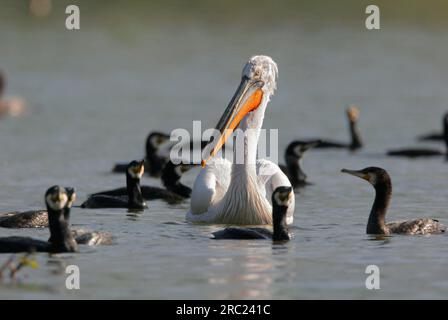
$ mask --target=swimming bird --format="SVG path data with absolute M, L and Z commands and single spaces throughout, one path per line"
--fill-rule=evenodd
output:
M 351 142 L 349 143 L 323 139 L 318 139 L 308 140 L 305 142 L 312 142 L 310 141 L 320 140 L 320 143 L 313 148 L 320 149 L 336 148 L 339 149 L 348 149 L 354 151 L 361 149 L 364 145 L 361 136 L 360 130 L 358 126 L 359 113 L 359 109 L 353 106 L 349 106 L 346 110 L 347 119 L 348 119 L 350 138 L 351 136 Z
M 128 163 L 128 167 L 126 171 L 126 178 L 127 196 L 114 196 L 98 194 L 89 196 L 87 200 L 80 206 L 83 208 L 125 208 L 139 210 L 147 208 L 147 205 L 143 198 L 140 186 L 140 180 L 144 172 L 144 160 L 140 161 L 134 161 Z
M 113 235 L 107 232 L 97 231 L 93 231 L 85 229 L 71 229 L 71 233 L 77 244 L 93 246 L 94 245 L 109 245 L 113 243 Z M 76 199 L 76 193 L 75 189 L 70 187 L 66 187 L 67 195 L 67 201 L 64 207 L 63 216 L 68 226 L 70 226 L 70 216 L 71 208 Z M 49 242 L 52 242 L 52 238 L 50 236 Z
M 0 214 L 0 227 L 9 228 L 43 228 L 48 227 L 48 215 L 46 210 L 27 210 L 29 211 L 20 212 L 14 211 Z M 69 201 L 73 196 L 75 192 L 73 188 L 69 187 L 65 187 Z
M 444 133 L 447 129 L 446 128 L 448 125 L 448 112 L 444 114 L 444 116 L 442 118 L 442 132 L 434 132 L 426 134 L 421 135 L 417 137 L 417 140 L 422 141 L 440 141 L 444 142 L 445 141 L 445 137 Z
M 45 194 L 45 200 L 47 208 L 50 232 L 52 240 L 52 242 L 44 241 L 27 237 L 20 237 L 16 236 L 0 238 L 0 253 L 27 252 L 31 251 L 57 253 L 68 252 L 77 252 L 77 243 L 73 238 L 69 226 L 64 217 L 64 209 L 68 199 L 67 192 L 63 187 L 58 186 L 50 187 Z
M 427 234 L 445 233 L 446 227 L 437 220 L 428 218 L 415 219 L 386 223 L 385 218 L 390 202 L 392 194 L 392 186 L 391 179 L 386 170 L 378 167 L 368 167 L 361 170 L 354 170 L 342 169 L 341 171 L 363 179 L 369 182 L 374 188 L 376 192 L 375 199 L 370 214 L 366 230 L 367 234 L 381 234 L 385 235 L 394 234 L 420 235 Z
M 171 138 L 168 134 L 156 131 L 154 131 L 149 133 L 146 140 L 145 149 L 145 171 L 149 175 L 153 177 L 160 177 L 161 172 L 164 166 L 168 160 L 165 156 L 158 154 L 159 148 Z M 127 169 L 128 163 L 117 163 L 112 170 L 112 172 L 117 173 L 124 173 Z
M 191 188 L 181 183 L 180 181 L 182 174 L 189 170 L 193 165 L 179 163 L 175 165 L 170 159 L 164 167 L 162 171 L 161 178 L 162 182 L 166 189 L 154 186 L 150 186 L 144 185 L 140 187 L 141 189 L 142 195 L 145 200 L 153 200 L 160 199 L 168 202 L 169 203 L 179 203 L 191 196 Z M 127 187 L 122 187 L 116 189 L 98 192 L 91 195 L 124 196 L 128 194 Z
M 437 149 L 427 148 L 414 148 L 396 149 L 387 151 L 387 155 L 391 156 L 406 157 L 412 158 L 423 157 L 428 157 L 441 156 L 445 155 L 448 159 L 448 113 L 443 117 L 444 127 L 444 133 L 443 131 L 445 146 L 445 152 Z
M 281 170 L 287 175 L 293 187 L 296 188 L 303 187 L 310 184 L 307 180 L 307 175 L 303 171 L 301 167 L 301 163 L 304 155 L 306 151 L 314 147 L 320 143 L 320 140 L 311 141 L 307 142 L 297 140 L 290 143 L 287 148 L 285 152 L 285 158 L 286 166 L 280 165 Z
M 0 214 L 0 227 L 7 228 L 43 228 L 48 226 L 48 215 L 46 210 L 30 210 L 22 212 L 13 211 Z
M 278 71 L 276 63 L 270 57 L 259 55 L 250 58 L 243 69 L 241 82 L 217 126 L 221 136 L 214 140 L 208 157 L 202 161 L 202 168 L 195 181 L 192 192 L 190 210 L 186 216 L 186 220 L 192 222 L 253 225 L 272 224 L 272 213 L 271 196 L 274 190 L 280 186 L 292 187 L 287 177 L 275 163 L 264 159 L 257 159 L 257 144 L 267 105 L 276 87 L 276 79 Z M 223 158 L 214 157 L 234 131 L 236 135 L 236 141 L 233 145 L 233 162 Z M 286 223 L 293 223 L 294 197 L 287 211 Z
M 285 241 L 290 240 L 290 236 L 286 222 L 286 219 L 288 208 L 293 200 L 293 189 L 290 187 L 277 187 L 272 194 L 273 218 L 273 232 L 264 228 L 252 228 L 230 227 L 217 231 L 213 233 L 214 239 L 220 240 L 221 239 L 234 239 L 238 240 L 249 239 L 271 239 L 274 241 Z

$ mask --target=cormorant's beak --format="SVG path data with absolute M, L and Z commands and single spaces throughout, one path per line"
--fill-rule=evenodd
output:
M 303 149 L 305 150 L 303 151 L 306 151 L 310 149 L 315 147 L 321 143 L 321 140 L 317 140 L 310 142 L 305 145 L 304 145 Z
M 363 179 L 369 181 L 370 178 L 368 174 L 361 172 L 363 171 L 354 170 L 342 169 L 341 172 L 350 174 L 352 175 Z
M 214 140 L 214 147 L 201 163 L 202 167 L 205 167 L 207 161 L 212 157 L 216 155 L 241 121 L 248 113 L 258 108 L 263 98 L 263 93 L 261 89 L 264 84 L 264 82 L 260 80 L 252 80 L 246 77 L 243 77 L 239 86 L 226 109 L 220 119 L 216 127 L 219 131 L 220 135 L 216 142 Z
M 67 204 L 69 204 L 71 206 L 76 200 L 76 192 L 75 188 L 71 187 L 66 187 L 67 197 Z
M 139 162 L 138 166 L 134 167 L 133 169 L 134 173 L 140 176 L 141 177 L 144 173 L 144 165 L 145 161 L 144 159 Z
M 192 164 L 181 164 L 181 167 L 180 168 L 182 173 L 184 173 L 188 171 L 195 166 Z
M 281 194 L 280 197 L 282 201 L 289 200 L 290 200 L 290 199 L 293 195 L 293 188 L 291 187 L 287 187 L 284 193 Z

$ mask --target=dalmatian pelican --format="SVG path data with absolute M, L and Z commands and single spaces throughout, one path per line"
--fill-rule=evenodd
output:
M 197 177 L 193 186 L 190 209 L 186 216 L 186 221 L 200 223 L 252 225 L 272 224 L 272 194 L 276 188 L 280 186 L 291 187 L 291 183 L 278 165 L 271 161 L 257 158 L 257 146 L 266 108 L 276 88 L 276 81 L 278 70 L 276 63 L 268 56 L 258 55 L 250 58 L 243 68 L 241 81 L 234 95 L 219 121 L 216 128 L 220 133 L 219 138 L 215 139 L 202 161 L 202 168 Z M 220 157 L 215 157 L 232 133 L 237 135 L 237 139 L 242 138 L 243 143 L 233 144 L 233 161 Z M 286 224 L 292 224 L 295 202 L 294 196 L 287 212 Z M 238 155 L 244 161 L 237 161 Z

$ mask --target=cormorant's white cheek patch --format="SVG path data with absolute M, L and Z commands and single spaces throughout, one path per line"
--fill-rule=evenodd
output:
M 297 145 L 294 149 L 294 153 L 297 157 L 301 157 L 299 156 L 303 153 L 302 152 L 300 144 L 298 147 Z
M 367 177 L 367 181 L 373 185 L 375 185 L 377 181 L 376 176 L 371 174 L 368 174 Z
M 182 175 L 182 168 L 181 166 L 177 166 L 174 168 L 175 174 L 179 177 L 183 176 Z
M 66 194 L 62 194 L 59 198 L 60 199 L 53 199 L 52 195 L 48 195 L 46 199 L 48 204 L 50 207 L 51 208 L 56 211 L 59 210 L 63 209 L 66 204 L 68 199 Z
M 283 197 L 283 200 L 282 198 L 283 194 L 282 196 L 281 193 L 275 193 L 274 198 L 277 204 L 277 205 L 282 206 L 287 206 L 291 203 L 292 199 L 292 193 L 289 193 L 287 197 Z

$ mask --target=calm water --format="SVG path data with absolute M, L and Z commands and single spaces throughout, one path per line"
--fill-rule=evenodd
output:
M 363 25 L 365 3 L 345 1 L 343 7 L 306 3 L 289 7 L 264 1 L 260 7 L 228 2 L 183 4 L 141 3 L 127 9 L 124 3 L 76 1 L 81 7 L 81 31 L 71 32 L 64 30 L 64 1 L 57 1 L 49 18 L 30 17 L 25 1 L 6 0 L 0 4 L 0 68 L 9 75 L 8 95 L 22 95 L 30 104 L 30 112 L 22 118 L 0 120 L 0 211 L 42 208 L 44 191 L 52 184 L 76 186 L 80 204 L 90 192 L 125 185 L 124 177 L 108 173 L 114 162 L 142 157 L 145 135 L 151 130 L 192 129 L 192 120 L 202 120 L 204 127 L 214 126 L 238 84 L 242 65 L 250 55 L 262 53 L 272 56 L 279 66 L 279 88 L 268 108 L 264 128 L 279 128 L 281 150 L 294 138 L 321 136 L 348 140 L 344 111 L 346 104 L 353 103 L 361 108 L 360 124 L 367 147 L 355 156 L 343 151 L 311 151 L 303 163 L 310 179 L 315 184 L 296 196 L 294 239 L 285 245 L 273 245 L 267 241 L 212 241 L 209 234 L 220 227 L 189 225 L 184 218 L 190 204 L 170 206 L 160 201 L 151 202 L 143 214 L 133 217 L 123 210 L 72 210 L 73 225 L 112 232 L 116 237 L 116 245 L 81 249 L 81 253 L 50 258 L 44 254 L 36 256 L 41 268 L 23 270 L 21 285 L 0 285 L 0 298 L 274 298 L 448 298 L 447 262 L 448 256 L 447 236 L 417 237 L 397 236 L 378 241 L 365 234 L 365 226 L 374 194 L 367 182 L 339 173 L 342 167 L 357 169 L 372 165 L 384 167 L 390 172 L 394 185 L 394 195 L 388 219 L 435 217 L 447 224 L 448 166 L 442 159 L 414 161 L 387 158 L 381 155 L 388 148 L 416 145 L 413 136 L 440 127 L 440 117 L 447 108 L 448 53 L 448 34 L 441 8 L 414 8 L 391 7 L 382 12 L 382 31 L 368 32 Z M 77 264 L 81 271 L 81 290 L 70 292 L 65 289 L 64 265 Z M 372 263 L 381 268 L 381 290 L 365 290 L 365 267 Z M 49 230 L 1 230 L 0 236 L 19 234 L 47 239 Z M 194 169 L 182 178 L 185 184 L 192 185 L 198 170 Z M 143 184 L 160 185 L 159 181 L 145 177 Z M 9 256 L 0 256 L 0 264 Z

